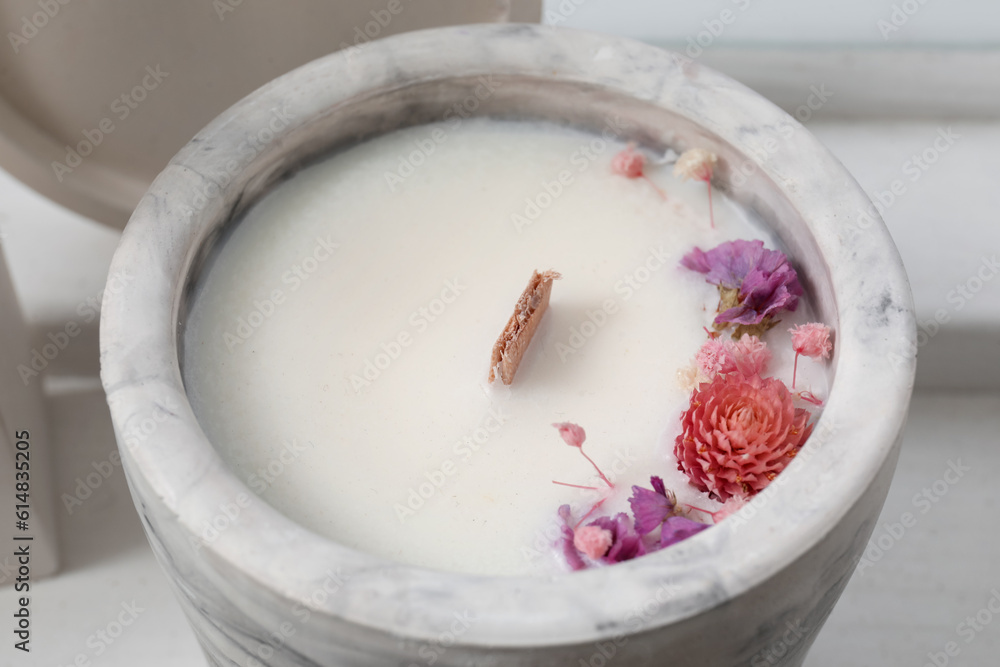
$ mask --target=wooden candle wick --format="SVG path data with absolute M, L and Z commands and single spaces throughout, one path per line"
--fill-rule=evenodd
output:
M 515 373 L 548 306 L 553 281 L 562 277 L 558 272 L 550 270 L 539 273 L 536 269 L 516 304 L 513 313 L 492 349 L 489 378 L 490 383 L 494 382 L 498 374 L 504 384 L 508 385 L 512 383 Z

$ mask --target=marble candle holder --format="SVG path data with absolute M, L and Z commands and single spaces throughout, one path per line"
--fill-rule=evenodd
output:
M 915 367 L 915 324 L 907 281 L 892 241 L 862 190 L 832 155 L 796 121 L 750 90 L 681 56 L 630 40 L 528 25 L 480 25 L 410 33 L 370 44 L 361 53 L 328 55 L 279 78 L 229 109 L 192 140 L 164 169 L 132 215 L 110 271 L 135 276 L 126 289 L 106 294 L 101 325 L 102 376 L 130 488 L 149 541 L 212 665 L 327 666 L 423 665 L 598 666 L 799 665 L 849 579 L 878 517 L 895 465 Z M 719 156 L 714 185 L 769 224 L 792 258 L 819 318 L 837 331 L 829 400 L 808 443 L 779 479 L 736 516 L 668 550 L 611 567 L 542 578 L 492 578 L 425 570 L 358 552 L 302 528 L 259 499 L 227 468 L 202 431 L 186 398 L 179 361 L 179 341 L 191 291 L 205 258 L 221 233 L 276 183 L 303 165 L 343 147 L 404 126 L 441 120 L 451 108 L 456 113 L 557 121 L 599 133 L 611 119 L 625 129 L 621 138 L 659 149 L 709 148 Z

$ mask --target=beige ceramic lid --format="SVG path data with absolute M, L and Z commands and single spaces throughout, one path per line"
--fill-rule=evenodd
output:
M 431 26 L 500 21 L 539 21 L 542 0 L 205 0 L 195 3 L 154 0 L 7 0 L 0 16 L 0 26 L 8 44 L 0 48 L 0 166 L 47 197 L 86 216 L 121 228 L 153 178 L 186 142 L 220 112 L 266 82 L 302 64 L 340 48 L 364 44 L 372 38 Z

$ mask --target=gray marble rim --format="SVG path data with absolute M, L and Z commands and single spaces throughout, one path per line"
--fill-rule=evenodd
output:
M 611 99 L 636 100 L 700 128 L 700 138 L 722 156 L 717 186 L 771 214 L 794 258 L 807 260 L 805 281 L 819 302 L 819 311 L 836 330 L 835 381 L 825 410 L 807 447 L 745 521 L 727 521 L 673 548 L 618 566 L 544 578 L 476 577 L 400 565 L 346 548 L 300 527 L 264 503 L 251 503 L 233 525 L 199 551 L 208 567 L 233 572 L 274 599 L 298 601 L 321 614 L 401 638 L 434 638 L 458 611 L 469 610 L 477 620 L 462 638 L 462 644 L 498 646 L 549 645 L 593 641 L 623 632 L 628 618 L 668 582 L 671 599 L 627 629 L 640 632 L 692 617 L 759 586 L 815 546 L 861 496 L 889 456 L 906 415 L 915 367 L 915 329 L 909 288 L 898 254 L 880 218 L 858 226 L 859 213 L 873 210 L 866 195 L 834 157 L 792 118 L 747 88 L 678 55 L 631 40 L 534 25 L 475 25 L 420 31 L 373 42 L 359 52 L 339 52 L 308 64 L 261 88 L 220 115 L 172 160 L 136 207 L 110 269 L 134 277 L 123 291 L 106 292 L 101 324 L 102 376 L 119 442 L 136 422 L 161 409 L 170 415 L 159 428 L 135 446 L 120 445 L 131 485 L 154 493 L 136 505 L 160 504 L 190 536 L 198 535 L 222 503 L 250 490 L 224 465 L 199 426 L 185 396 L 178 358 L 178 329 L 191 275 L 222 226 L 297 162 L 290 152 L 324 140 L 308 134 L 347 102 L 434 81 L 474 80 L 481 76 L 573 84 Z M 342 573 L 342 588 L 322 605 L 306 602 L 334 567 Z M 751 161 L 755 195 L 731 184 L 739 155 Z M 237 148 L 269 127 L 273 134 L 257 152 L 240 154 Z M 655 140 L 683 149 L 691 138 L 665 133 Z

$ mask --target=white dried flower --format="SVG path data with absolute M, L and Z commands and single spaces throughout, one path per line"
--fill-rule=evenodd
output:
M 717 161 L 717 156 L 709 151 L 701 148 L 695 148 L 688 150 L 681 154 L 674 166 L 673 174 L 687 179 L 694 179 L 704 181 L 710 181 L 714 167 Z

